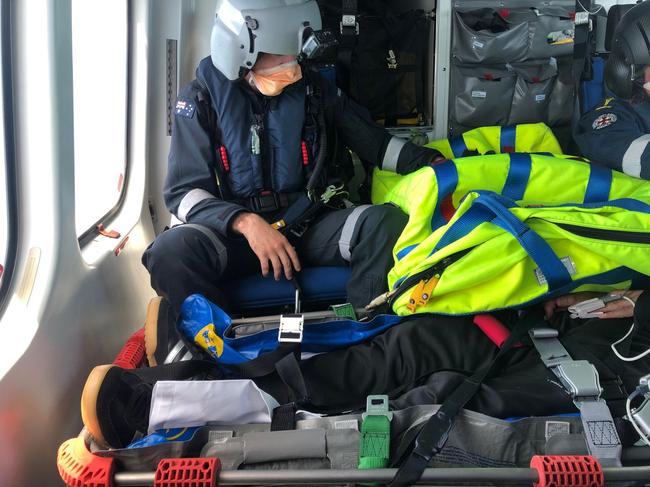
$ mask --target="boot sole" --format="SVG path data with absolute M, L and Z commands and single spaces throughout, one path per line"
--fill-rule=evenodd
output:
M 151 299 L 148 305 L 147 310 L 145 324 L 145 334 L 144 338 L 145 344 L 145 350 L 148 363 L 150 367 L 154 367 L 158 365 L 155 355 L 158 345 L 158 319 L 162 297 L 156 297 Z
M 102 365 L 94 368 L 89 375 L 83 389 L 81 399 L 81 410 L 82 422 L 92 437 L 100 443 L 106 444 L 107 442 L 102 433 L 97 413 L 97 404 L 99 392 L 102 384 L 107 374 L 111 368 L 116 367 L 113 365 Z

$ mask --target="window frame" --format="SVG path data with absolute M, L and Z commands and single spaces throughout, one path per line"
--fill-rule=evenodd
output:
M 125 101 L 126 105 L 125 144 L 124 148 L 125 152 L 125 158 L 124 177 L 119 198 L 115 205 L 91 226 L 76 238 L 81 249 L 96 238 L 100 233 L 100 226 L 107 227 L 115 218 L 122 208 L 126 198 L 127 188 L 129 183 L 131 144 L 131 119 L 129 107 L 131 106 L 132 96 L 132 68 L 133 54 L 132 50 L 133 40 L 133 6 L 131 1 L 127 0 L 127 48 L 126 63 L 127 69 L 125 82 L 127 83 Z M 75 200 L 75 208 L 79 202 Z
M 0 1 L 0 52 L 1 92 L 3 107 L 2 129 L 4 133 L 5 144 L 3 148 L 5 157 L 7 220 L 7 239 L 4 269 L 0 285 L 0 316 L 2 316 L 10 300 L 10 295 L 9 291 L 15 274 L 18 252 L 19 219 L 18 214 L 18 173 L 16 161 L 16 145 L 14 127 L 13 72 L 12 39 L 11 23 L 12 1 Z

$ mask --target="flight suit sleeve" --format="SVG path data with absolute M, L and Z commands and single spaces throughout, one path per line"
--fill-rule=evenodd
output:
M 574 138 L 582 154 L 592 161 L 638 178 L 650 179 L 650 136 L 646 132 L 641 118 L 627 102 L 609 98 L 604 101 L 602 105 L 582 116 L 575 129 Z
M 210 135 L 209 122 L 209 104 L 199 100 L 200 87 L 196 80 L 180 92 L 174 112 L 170 151 L 168 161 L 168 170 L 164 186 L 164 198 L 167 209 L 183 222 L 201 224 L 213 229 L 224 236 L 228 235 L 231 222 L 238 213 L 248 210 L 240 205 L 223 200 L 222 189 L 218 183 L 215 169 L 216 155 Z
M 438 151 L 429 148 L 418 146 L 401 138 L 392 136 L 382 127 L 373 121 L 368 110 L 352 100 L 332 83 L 324 82 L 326 105 L 333 106 L 334 122 L 337 131 L 343 139 L 344 143 L 362 159 L 371 163 L 382 169 L 402 174 L 407 174 L 432 163 L 435 159 L 442 156 Z

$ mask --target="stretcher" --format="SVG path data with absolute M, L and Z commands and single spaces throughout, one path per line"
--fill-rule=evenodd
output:
M 204 456 L 155 458 L 149 470 L 130 468 L 127 462 L 114 457 L 103 456 L 86 432 L 82 431 L 78 437 L 66 441 L 60 446 L 57 457 L 59 474 L 66 485 L 80 487 L 153 485 L 158 486 L 197 487 L 221 485 L 348 485 L 356 483 L 389 483 L 398 469 L 386 468 L 357 469 L 344 462 L 338 462 L 342 469 L 312 467 L 302 468 L 282 468 L 282 462 L 258 464 L 263 469 L 241 470 L 230 470 L 232 455 L 224 454 L 223 459 L 210 455 L 209 449 L 203 451 Z M 418 484 L 437 485 L 478 485 L 593 486 L 608 485 L 612 482 L 625 482 L 629 485 L 642 485 L 650 479 L 650 462 L 637 447 L 623 451 L 624 467 L 603 467 L 595 458 L 584 455 L 533 455 L 527 467 L 514 464 L 507 466 L 490 466 L 478 468 L 451 468 L 442 466 L 427 469 Z M 129 338 L 113 363 L 124 368 L 135 368 L 143 365 L 145 361 L 144 334 L 143 328 Z

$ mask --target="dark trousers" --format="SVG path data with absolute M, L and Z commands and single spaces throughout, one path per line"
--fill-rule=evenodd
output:
M 394 327 L 372 340 L 352 347 L 316 356 L 300 363 L 310 402 L 316 407 L 328 411 L 343 410 L 365 406 L 366 396 L 373 394 L 390 394 L 394 410 L 421 404 L 440 404 L 468 376 L 491 363 L 498 349 L 468 317 L 449 317 L 424 315 Z M 553 374 L 543 364 L 536 350 L 526 338 L 522 347 L 512 349 L 502 370 L 487 379 L 476 396 L 468 405 L 469 409 L 499 417 L 544 415 L 576 411 L 572 400 Z M 574 360 L 584 359 L 596 366 L 607 402 L 614 414 L 620 417 L 624 414 L 624 397 L 634 389 L 640 377 L 650 372 L 650 356 L 637 362 L 627 363 L 616 358 L 610 348 L 610 343 L 622 337 L 631 326 L 631 320 L 571 320 L 564 314 L 559 316 L 553 325 L 560 330 L 562 342 Z M 618 348 L 624 355 L 631 356 L 650 348 L 650 329 L 641 329 Z M 290 402 L 291 394 L 276 374 L 255 380 L 259 386 L 282 402 Z M 504 323 L 512 325 L 517 316 L 506 314 L 500 317 Z
M 195 293 L 202 294 L 212 301 L 227 309 L 228 305 L 222 291 L 222 284 L 227 281 L 261 272 L 260 262 L 244 238 L 226 238 L 217 234 L 215 230 L 205 226 L 186 224 L 174 227 L 160 234 L 143 255 L 143 263 L 150 273 L 152 287 L 178 310 L 186 297 Z M 352 275 L 347 287 L 349 301 L 356 307 L 364 307 L 375 297 L 387 291 L 387 274 L 393 265 L 392 250 L 407 221 L 407 216 L 399 209 L 390 205 L 374 205 L 361 213 L 351 235 L 348 254 L 341 251 L 341 236 L 347 220 L 354 209 L 330 211 L 316 219 L 302 237 L 289 240 L 295 247 L 303 267 L 322 266 L 350 266 Z

